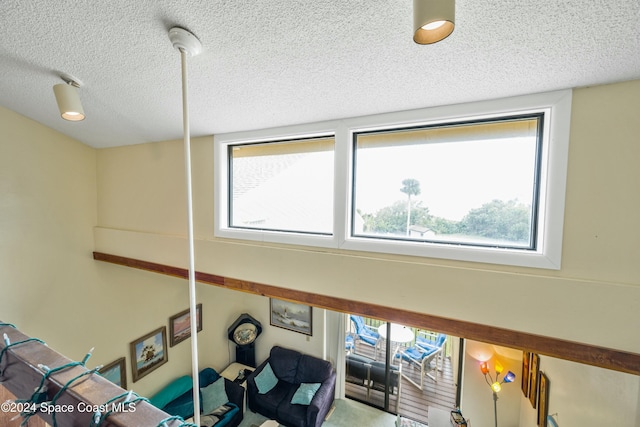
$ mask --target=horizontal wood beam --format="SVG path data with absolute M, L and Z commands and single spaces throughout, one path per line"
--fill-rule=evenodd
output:
M 627 373 L 640 375 L 640 354 L 545 336 L 438 316 L 391 307 L 270 285 L 219 276 L 196 271 L 196 281 L 233 290 L 291 301 L 340 312 L 356 314 L 415 327 L 432 330 L 467 339 L 534 352 L 543 355 Z M 187 269 L 98 252 L 94 252 L 94 259 L 111 263 L 182 278 L 189 278 Z
M 104 415 L 109 409 L 114 411 L 100 424 L 105 427 L 156 426 L 169 415 L 145 401 L 139 401 L 127 408 L 117 404 L 125 399 L 116 400 L 113 405 L 104 405 L 111 399 L 127 392 L 96 373 L 80 377 L 69 385 L 60 395 L 54 404 L 45 406 L 46 410 L 36 415 L 52 426 L 54 409 L 57 426 L 82 427 L 89 426 L 96 410 L 101 404 L 106 410 L 101 411 Z M 38 341 L 29 341 L 22 344 L 14 344 L 30 338 L 12 326 L 0 326 L 0 337 L 6 334 L 12 344 L 4 353 L 0 366 L 2 373 L 0 377 L 1 385 L 19 399 L 29 399 L 42 382 L 45 372 L 38 367 L 39 363 L 53 369 L 63 366 L 73 361 Z M 78 365 L 51 374 L 44 382 L 46 389 L 46 401 L 50 402 L 63 387 L 78 376 L 88 371 L 85 367 Z M 14 407 L 9 404 L 3 406 L 2 412 L 15 412 L 21 405 Z M 4 351 L 6 344 L 4 339 L 0 339 L 0 351 Z M 19 413 L 9 414 L 11 418 Z

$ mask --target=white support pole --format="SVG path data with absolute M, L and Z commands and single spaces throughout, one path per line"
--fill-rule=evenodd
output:
M 193 223 L 192 193 L 191 162 L 190 131 L 188 105 L 187 62 L 187 54 L 184 49 L 179 49 L 181 55 L 182 73 L 183 124 L 184 130 L 184 149 L 186 180 L 187 194 L 188 236 L 189 256 L 189 266 L 188 270 L 189 282 L 190 316 L 192 359 L 193 393 L 194 411 L 194 424 L 200 425 L 199 369 L 198 364 L 197 323 L 196 291 L 195 284 L 195 263 Z

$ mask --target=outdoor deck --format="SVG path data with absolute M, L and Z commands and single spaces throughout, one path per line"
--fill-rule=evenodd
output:
M 428 424 L 428 411 L 430 407 L 437 407 L 444 410 L 450 410 L 455 408 L 456 392 L 455 380 L 450 359 L 445 356 L 443 370 L 437 373 L 438 382 L 436 383 L 430 378 L 425 378 L 423 390 L 421 390 L 402 377 L 400 387 L 398 413 L 403 416 L 423 423 Z M 367 390 L 364 386 L 351 383 L 346 381 L 346 396 L 359 401 L 381 407 L 384 405 L 384 392 L 372 390 L 367 400 Z M 419 383 L 419 369 L 414 369 L 405 362 L 402 367 L 402 372 L 413 379 L 417 383 Z M 373 348 L 357 342 L 356 347 L 356 353 L 370 358 L 374 356 Z M 389 395 L 389 411 L 395 414 L 397 394 Z M 378 351 L 377 360 L 384 360 L 384 351 Z

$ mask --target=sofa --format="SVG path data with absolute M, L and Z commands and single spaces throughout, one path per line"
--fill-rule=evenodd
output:
M 286 348 L 276 346 L 271 349 L 269 358 L 261 364 L 247 377 L 247 399 L 248 407 L 253 411 L 275 420 L 282 425 L 289 427 L 314 427 L 321 426 L 334 401 L 336 378 L 336 372 L 330 362 Z
M 240 385 L 220 376 L 213 368 L 206 368 L 199 372 L 201 419 L 201 425 L 214 425 L 218 427 L 237 427 L 243 419 L 244 388 Z M 174 380 L 149 399 L 151 404 L 171 415 L 179 416 L 186 420 L 193 416 L 193 378 L 187 375 Z

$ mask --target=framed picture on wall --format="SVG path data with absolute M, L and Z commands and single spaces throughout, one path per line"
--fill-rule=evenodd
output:
M 531 353 L 523 350 L 522 368 L 521 381 L 521 388 L 523 393 L 525 397 L 528 397 L 529 391 L 529 368 Z
M 549 381 L 547 377 L 544 372 L 540 372 L 538 378 L 538 420 L 537 425 L 543 427 L 547 427 L 548 406 L 549 394 Z
M 168 361 L 166 327 L 163 326 L 137 339 L 130 343 L 130 347 L 132 371 L 132 376 L 134 382 L 145 376 Z
M 537 398 L 537 380 L 540 360 L 538 354 L 533 353 L 531 356 L 529 372 L 529 399 L 534 409 L 536 408 Z
M 191 322 L 190 309 L 187 309 L 170 317 L 169 321 L 170 335 L 170 346 L 172 347 L 185 340 L 191 336 Z M 197 304 L 196 309 L 197 332 L 202 331 L 202 304 Z
M 110 363 L 103 366 L 98 372 L 102 376 L 108 380 L 124 389 L 128 388 L 127 387 L 126 380 L 126 364 L 125 357 L 122 357 Z
M 307 305 L 271 298 L 270 301 L 270 325 L 286 329 L 308 335 L 312 336 L 312 307 Z

